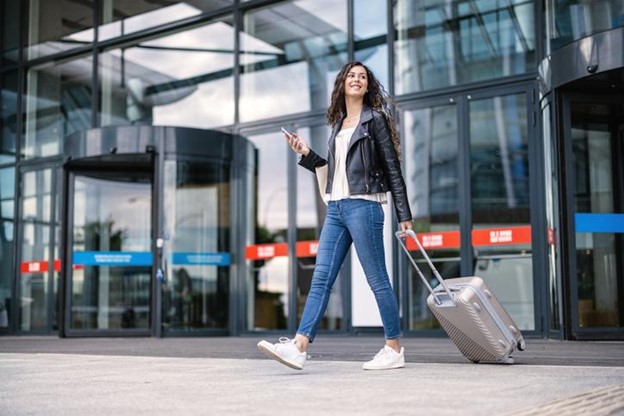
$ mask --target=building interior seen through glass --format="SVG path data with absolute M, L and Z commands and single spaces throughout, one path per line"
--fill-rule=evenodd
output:
M 230 226 L 230 186 L 228 178 L 229 166 L 201 161 L 178 160 L 165 162 L 164 208 L 165 216 L 164 234 L 166 238 L 163 257 L 169 261 L 165 268 L 165 283 L 162 289 L 163 329 L 168 330 L 180 330 L 210 328 L 227 328 L 228 320 L 229 279 L 228 264 L 220 266 L 210 265 L 200 259 L 194 259 L 193 256 L 207 255 L 202 253 L 222 253 L 228 251 Z
M 620 309 L 622 292 L 622 280 L 618 278 L 618 252 L 622 246 L 622 233 L 597 229 L 595 220 L 614 221 L 613 214 L 618 212 L 623 196 L 622 188 L 617 179 L 621 174 L 621 164 L 624 159 L 624 105 L 620 103 L 605 103 L 591 102 L 588 96 L 585 100 L 571 103 L 572 120 L 571 133 L 573 158 L 576 234 L 577 281 L 579 326 L 584 328 L 607 327 L 618 327 L 622 325 Z
M 73 264 L 70 281 L 72 294 L 70 302 L 71 317 L 69 325 L 71 329 L 103 330 L 148 328 L 150 320 L 151 257 L 151 177 L 139 174 L 130 180 L 120 179 L 108 174 L 93 176 L 89 174 L 81 175 L 76 174 L 74 178 L 73 217 Z M 104 256 L 112 252 L 139 253 L 143 261 L 135 261 L 129 264 L 105 265 L 98 264 L 98 256 Z

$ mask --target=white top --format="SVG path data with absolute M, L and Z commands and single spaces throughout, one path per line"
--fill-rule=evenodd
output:
M 350 194 L 346 171 L 346 159 L 350 140 L 356 127 L 341 130 L 337 135 L 335 141 L 335 169 L 333 178 L 331 194 L 327 195 L 329 200 L 336 201 L 347 198 L 364 199 L 374 201 L 381 203 L 387 203 L 387 197 L 386 193 L 354 195 Z

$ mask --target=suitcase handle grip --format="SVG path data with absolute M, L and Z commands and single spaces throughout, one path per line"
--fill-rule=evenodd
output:
M 420 251 L 424 257 L 436 278 L 442 286 L 454 305 L 456 304 L 455 300 L 449 288 L 446 284 L 434 265 L 418 239 L 416 233 L 412 230 L 406 230 L 405 232 L 401 231 L 397 231 L 395 235 L 399 242 L 403 250 L 407 255 L 408 258 L 416 270 L 419 276 L 439 306 L 442 303 L 410 254 L 403 239 L 409 236 L 415 241 Z

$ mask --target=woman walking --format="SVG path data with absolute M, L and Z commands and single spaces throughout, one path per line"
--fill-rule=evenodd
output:
M 303 369 L 307 356 L 308 345 L 314 341 L 319 323 L 325 312 L 333 285 L 350 247 L 353 243 L 370 287 L 374 294 L 384 327 L 385 345 L 373 358 L 362 366 L 366 370 L 377 370 L 404 367 L 404 350 L 400 345 L 400 324 L 398 307 L 386 268 L 383 241 L 384 214 L 381 204 L 387 203 L 387 192 L 391 193 L 401 231 L 412 229 L 412 218 L 399 160 L 400 146 L 394 120 L 389 112 L 385 91 L 370 69 L 360 62 L 350 62 L 343 67 L 336 77 L 327 118 L 332 131 L 328 144 L 328 157 L 324 159 L 309 148 L 305 140 L 295 133 L 284 133 L 292 150 L 301 156 L 299 164 L 314 173 L 317 167 L 328 165 L 327 185 L 325 199 L 328 203 L 327 212 L 321 232 L 312 282 L 299 326 L 294 339 L 282 338 L 276 345 L 264 340 L 258 343 L 258 348 L 268 356 L 294 369 Z

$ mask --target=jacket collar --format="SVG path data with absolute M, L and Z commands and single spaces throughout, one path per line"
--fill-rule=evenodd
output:
M 364 103 L 360 116 L 359 124 L 357 125 L 351 140 L 351 145 L 358 138 L 359 134 L 355 134 L 362 129 L 362 125 L 370 121 L 373 117 L 373 109 Z M 338 133 L 346 116 L 343 115 L 339 122 L 334 125 L 332 129 L 332 133 L 330 137 L 330 143 L 331 145 Z

